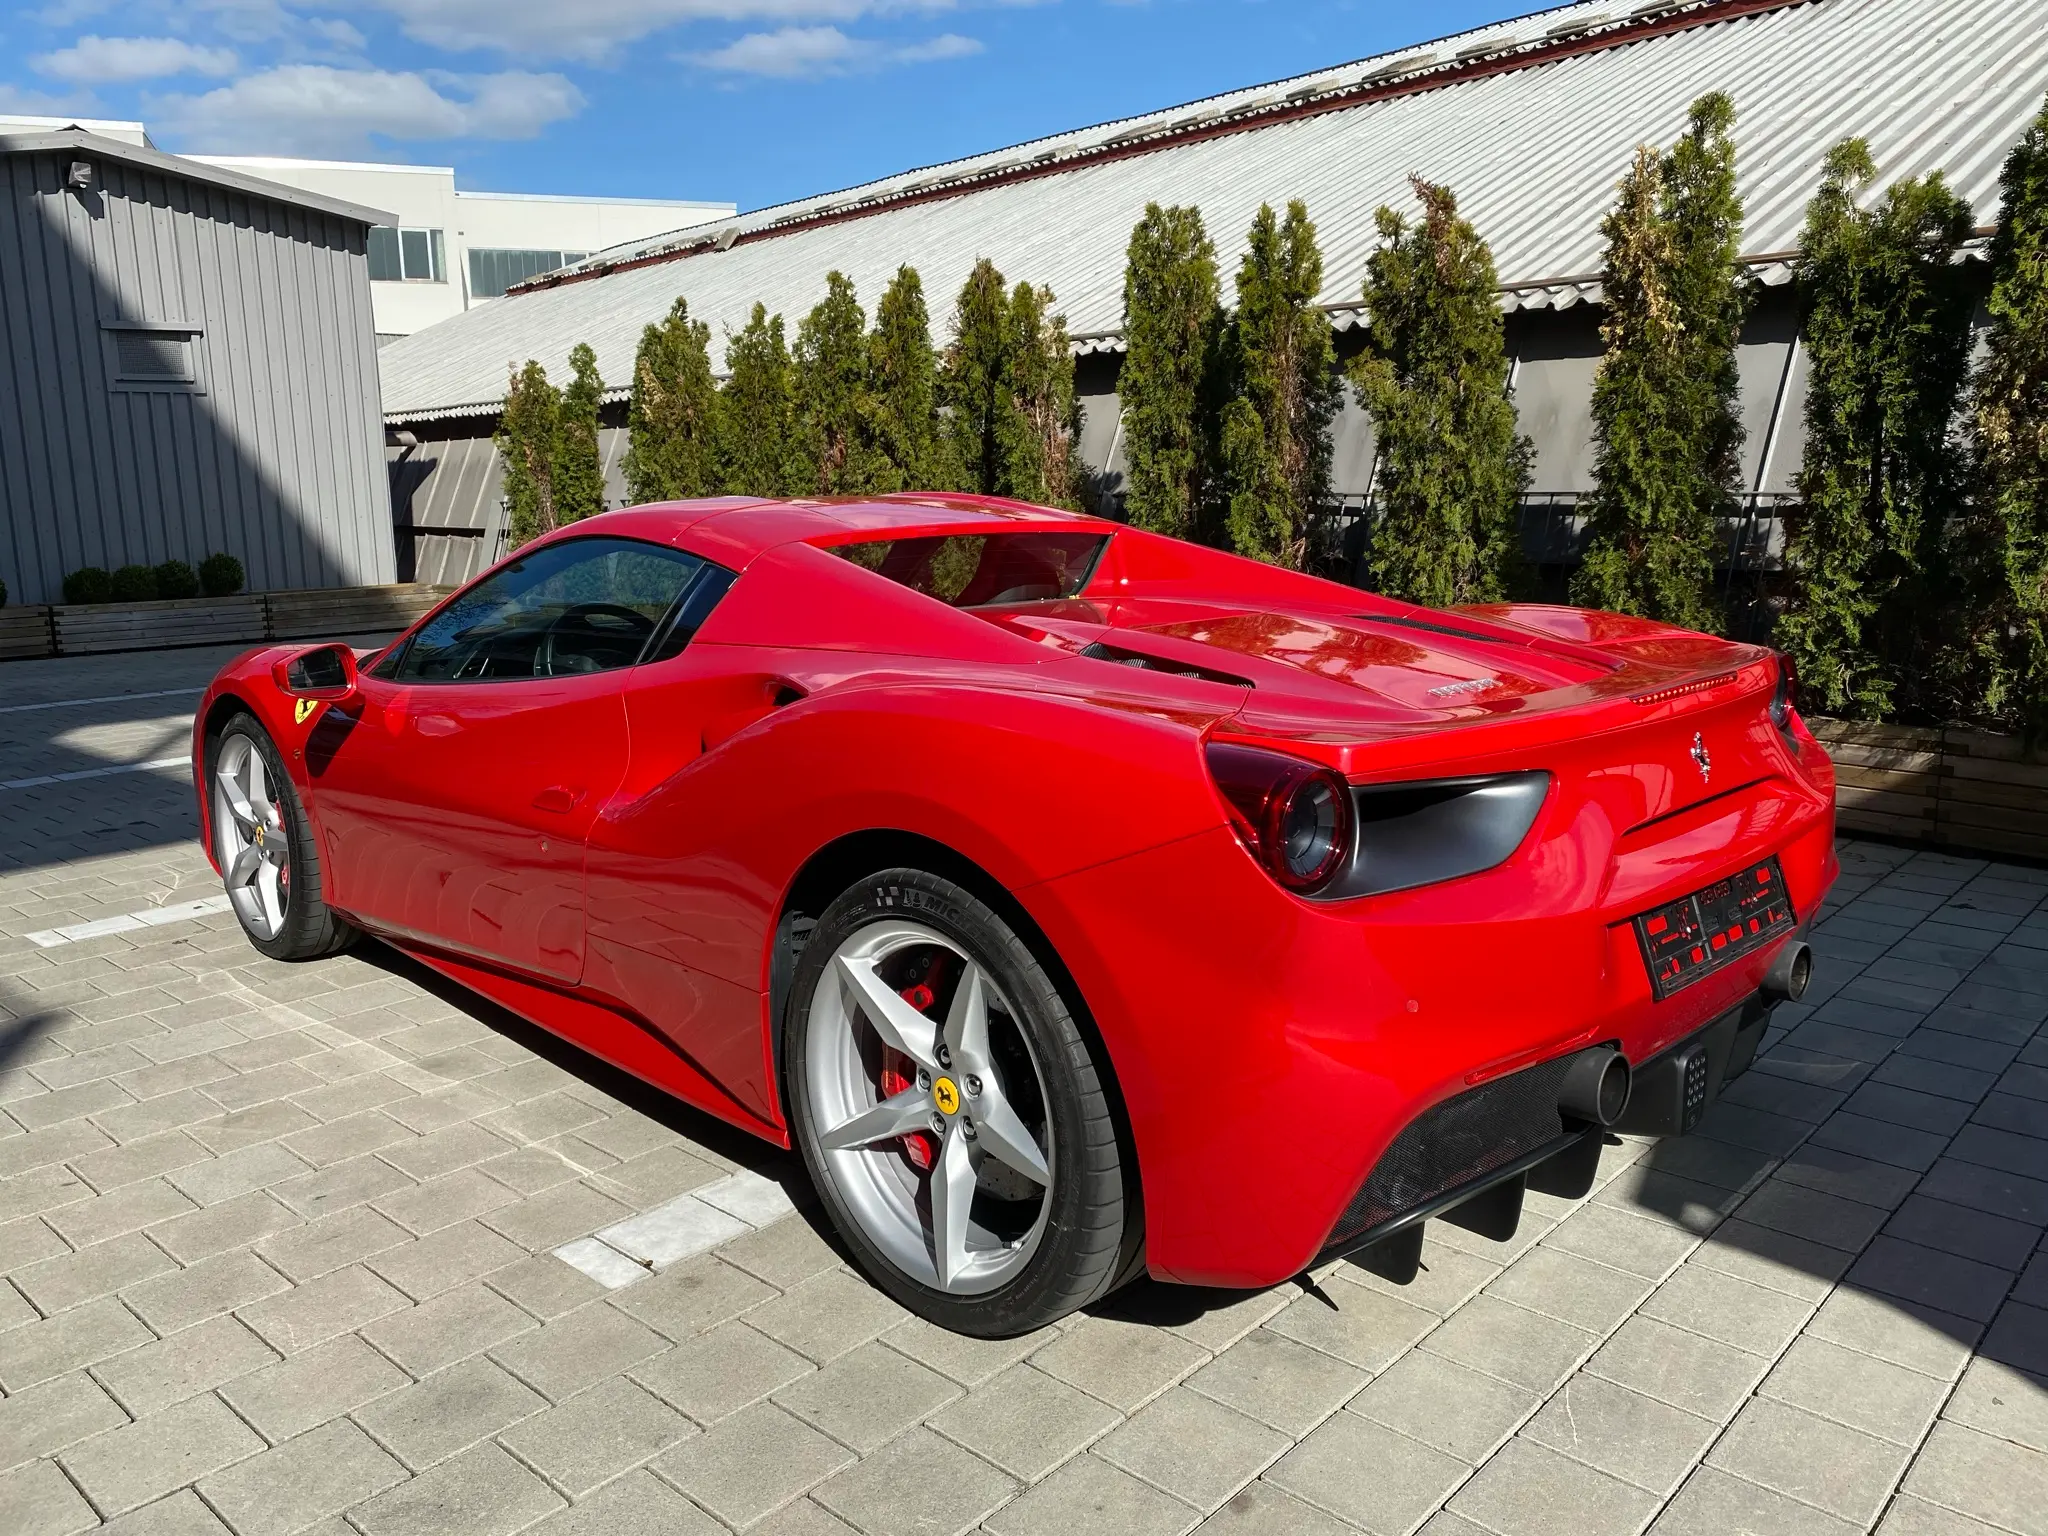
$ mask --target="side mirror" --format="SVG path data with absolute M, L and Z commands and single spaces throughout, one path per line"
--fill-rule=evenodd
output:
M 288 696 L 301 700 L 330 702 L 344 699 L 354 692 L 357 682 L 356 656 L 351 647 L 339 643 L 311 647 L 281 659 L 273 665 L 273 677 L 278 688 Z

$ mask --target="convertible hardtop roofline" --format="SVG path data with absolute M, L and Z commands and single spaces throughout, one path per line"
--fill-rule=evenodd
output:
M 853 498 L 781 499 L 729 497 L 647 504 L 608 512 L 555 531 L 546 540 L 602 534 L 669 543 L 692 530 L 714 536 L 727 560 L 742 562 L 789 543 L 827 543 L 948 532 L 994 531 L 998 529 L 1095 527 L 1108 535 L 1121 525 L 1088 514 L 1051 509 L 1005 498 L 954 493 L 899 493 Z

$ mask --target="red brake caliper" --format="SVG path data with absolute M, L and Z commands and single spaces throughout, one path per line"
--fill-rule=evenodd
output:
M 907 1055 L 885 1046 L 879 1087 L 885 1099 L 909 1090 L 915 1083 L 915 1065 Z M 901 1138 L 906 1155 L 916 1168 L 926 1172 L 931 1168 L 936 1154 L 934 1139 L 926 1132 L 909 1132 Z M 930 1007 L 935 994 L 926 980 L 901 990 L 900 995 L 920 1012 Z

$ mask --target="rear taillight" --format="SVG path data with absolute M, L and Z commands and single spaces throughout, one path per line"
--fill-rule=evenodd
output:
M 1233 829 L 1252 855 L 1285 888 L 1307 895 L 1329 883 L 1350 859 L 1355 835 L 1355 809 L 1350 788 L 1339 775 L 1314 763 L 1257 748 L 1213 741 L 1205 749 L 1209 770 L 1229 809 Z
M 1798 682 L 1796 666 L 1791 657 L 1783 652 L 1775 652 L 1778 674 L 1776 686 L 1769 708 L 1770 716 L 1774 725 L 1795 751 L 1799 751 L 1799 742 L 1794 727 L 1798 706 Z

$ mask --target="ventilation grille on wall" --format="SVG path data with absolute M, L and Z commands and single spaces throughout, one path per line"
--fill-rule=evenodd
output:
M 139 381 L 185 381 L 191 379 L 190 338 L 181 332 L 126 331 L 116 334 L 117 367 L 120 378 Z

